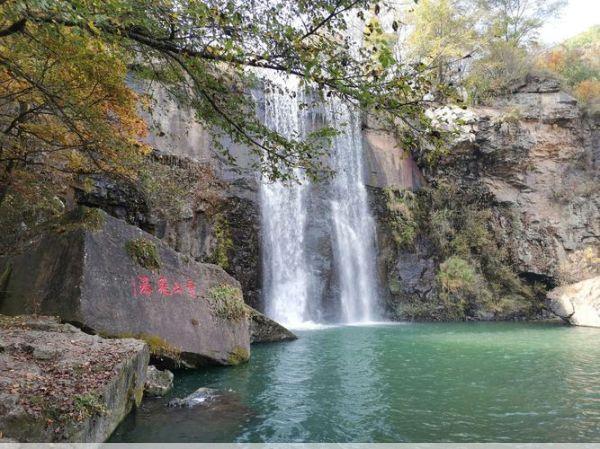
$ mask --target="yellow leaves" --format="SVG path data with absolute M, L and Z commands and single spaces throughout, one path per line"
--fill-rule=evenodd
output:
M 90 20 L 89 22 L 88 20 L 88 27 L 95 35 L 99 35 L 100 34 L 100 30 L 95 26 L 94 22 Z
M 49 173 L 61 184 L 75 181 L 72 175 L 103 171 L 134 177 L 140 159 L 149 154 L 152 149 L 142 140 L 148 133 L 146 122 L 139 116 L 139 105 L 148 99 L 140 98 L 126 83 L 128 56 L 111 42 L 104 40 L 99 29 L 90 21 L 87 25 L 91 33 L 80 33 L 66 27 L 32 25 L 28 30 L 35 39 L 12 36 L 0 44 L 0 57 L 11 64 L 0 66 L 0 109 L 11 113 L 0 116 L 0 126 L 5 130 L 21 111 L 28 110 L 27 119 L 20 121 L 6 140 L 4 155 L 13 154 L 21 159 L 43 164 L 44 168 L 36 176 Z M 20 179 L 15 185 L 35 183 L 20 170 L 12 172 Z
M 70 170 L 75 171 L 81 171 L 85 166 L 85 160 L 82 154 L 76 150 L 72 150 L 67 153 L 67 165 Z
M 592 79 L 587 79 L 577 84 L 574 88 L 574 93 L 577 98 L 581 101 L 588 104 L 597 104 L 600 100 L 600 80 Z

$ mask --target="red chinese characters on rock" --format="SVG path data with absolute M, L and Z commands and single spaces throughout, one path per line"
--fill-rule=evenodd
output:
M 158 285 L 157 289 L 160 295 L 163 296 L 171 296 L 172 294 L 171 289 L 170 291 L 168 280 L 164 277 L 160 276 L 158 280 Z
M 172 283 L 166 276 L 159 276 L 154 283 L 149 275 L 140 275 L 132 279 L 132 291 L 133 297 L 150 297 L 155 293 L 162 297 L 187 296 L 193 299 L 196 297 L 196 285 L 194 281 L 190 279 L 185 280 L 185 283 L 174 279 Z

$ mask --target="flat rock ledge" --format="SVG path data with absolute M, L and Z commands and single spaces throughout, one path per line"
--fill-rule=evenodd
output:
M 594 327 L 600 327 L 600 275 L 580 282 L 556 288 L 548 293 L 550 309 L 558 316 L 572 325 Z
M 149 355 L 148 346 L 142 341 L 131 339 L 107 339 L 87 334 L 68 324 L 61 324 L 58 318 L 39 316 L 0 316 L 0 433 L 4 438 L 21 442 L 59 442 L 88 443 L 105 441 L 124 417 L 141 401 Z

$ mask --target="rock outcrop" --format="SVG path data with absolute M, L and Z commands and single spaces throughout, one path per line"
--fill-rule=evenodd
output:
M 510 208 L 512 215 L 511 220 L 503 220 L 498 231 L 503 233 L 507 245 L 511 247 L 520 273 L 551 285 L 582 280 L 579 274 L 572 272 L 573 254 L 596 249 L 600 246 L 600 161 L 595 153 L 598 141 L 600 123 L 592 117 L 586 117 L 574 98 L 560 90 L 560 85 L 555 81 L 531 77 L 511 95 L 494 100 L 491 106 L 474 109 L 478 119 L 474 122 L 475 141 L 463 141 L 455 147 L 436 176 L 445 176 L 471 189 L 478 189 L 490 194 L 490 205 Z
M 559 287 L 549 292 L 548 297 L 550 300 L 550 307 L 553 312 L 570 324 L 579 326 L 600 327 L 600 276 L 573 284 Z
M 203 387 L 199 388 L 189 395 L 183 398 L 176 398 L 169 401 L 168 406 L 171 407 L 183 407 L 192 408 L 201 405 L 207 405 L 215 400 L 220 397 L 219 391 L 214 389 Z
M 250 326 L 251 330 L 251 343 L 263 343 L 272 342 L 289 341 L 297 339 L 296 335 L 278 323 L 255 310 L 252 310 L 250 316 L 251 322 Z
M 216 265 L 197 263 L 177 253 L 160 240 L 122 221 L 102 213 L 98 229 L 76 228 L 61 234 L 51 233 L 33 245 L 23 254 L 0 261 L 4 273 L 3 292 L 0 298 L 0 313 L 11 315 L 35 313 L 60 316 L 64 320 L 103 335 L 139 337 L 147 341 L 154 355 L 177 360 L 187 367 L 208 364 L 235 364 L 246 361 L 249 357 L 250 333 L 246 307 L 243 303 L 239 283 Z
M 150 364 L 147 369 L 144 387 L 144 391 L 146 395 L 156 397 L 164 396 L 166 394 L 172 389 L 173 385 L 174 376 L 172 372 L 168 370 L 160 370 Z
M 434 192 L 449 186 L 454 190 L 446 192 L 448 199 L 439 214 L 460 213 L 466 201 L 488 218 L 479 225 L 494 241 L 503 254 L 503 264 L 534 290 L 572 283 L 600 274 L 600 189 L 599 126 L 598 117 L 586 115 L 571 96 L 562 91 L 557 81 L 530 77 L 509 95 L 494 99 L 486 106 L 474 108 L 471 135 L 457 141 L 435 167 L 423 165 L 423 172 L 429 191 Z M 435 303 L 440 293 L 437 288 L 440 265 L 444 260 L 432 241 L 441 236 L 452 245 L 453 231 L 437 226 L 438 236 L 427 235 L 419 224 L 411 230 L 416 233 L 410 245 L 397 245 L 385 196 L 379 185 L 374 184 L 371 197 L 378 224 L 379 267 L 389 311 L 402 318 L 410 309 L 436 320 L 437 310 L 427 306 Z M 502 319 L 532 317 L 519 311 L 519 307 L 511 307 L 504 312 L 470 307 L 467 318 L 482 319 Z M 422 216 L 425 205 L 421 204 L 411 213 Z M 412 188 L 401 183 L 389 187 Z M 518 295 L 509 301 L 519 305 Z M 437 215 L 441 222 L 447 221 L 444 215 Z M 397 206 L 403 208 L 409 206 L 406 202 Z M 456 197 L 455 192 L 461 192 L 461 198 Z M 538 302 L 543 306 L 543 297 Z
M 141 401 L 149 353 L 147 345 L 142 341 L 131 339 L 107 339 L 86 334 L 69 324 L 61 324 L 57 318 L 40 316 L 27 316 L 9 317 L 0 315 L 0 432 L 5 437 L 22 442 L 48 442 L 97 443 L 105 441 L 124 417 Z

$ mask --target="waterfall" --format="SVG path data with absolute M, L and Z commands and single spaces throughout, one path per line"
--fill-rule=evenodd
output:
M 340 289 L 340 301 L 342 309 L 342 318 L 344 322 L 350 323 L 371 321 L 374 317 L 377 292 L 376 274 L 374 269 L 375 259 L 375 241 L 374 222 L 368 207 L 367 192 L 364 183 L 362 155 L 362 141 L 360 115 L 338 99 L 332 98 L 325 107 L 325 116 L 327 124 L 343 131 L 334 138 L 331 154 L 331 161 L 335 174 L 332 189 L 331 208 L 334 227 L 335 258 L 337 264 Z
M 304 239 L 306 228 L 306 209 L 304 204 L 307 187 L 306 181 L 297 169 L 294 174 L 301 183 L 261 182 L 261 206 L 263 237 L 263 260 L 264 286 L 266 302 L 266 312 L 272 318 L 289 326 L 297 326 L 308 321 L 307 313 L 309 273 L 306 260 Z M 270 81 L 277 86 L 285 87 L 290 90 L 269 89 L 264 95 L 265 109 L 265 124 L 271 129 L 289 138 L 298 137 L 302 134 L 302 123 L 299 105 L 300 94 L 296 79 L 273 73 L 268 73 Z
M 312 118 L 317 113 L 327 126 L 331 126 L 341 132 L 333 139 L 329 162 L 335 173 L 333 179 L 324 186 L 328 200 L 323 209 L 328 216 L 331 229 L 328 236 L 332 251 L 332 267 L 337 288 L 333 289 L 339 309 L 336 314 L 343 323 L 367 322 L 376 318 L 377 286 L 375 268 L 374 223 L 369 211 L 363 172 L 363 155 L 360 114 L 338 99 L 331 97 L 320 111 L 312 111 Z M 263 291 L 267 315 L 289 327 L 302 327 L 320 319 L 320 308 L 323 298 L 315 297 L 313 287 L 315 267 L 310 266 L 306 248 L 307 236 L 311 231 L 310 203 L 317 200 L 311 196 L 314 187 L 299 171 L 295 171 L 300 183 L 262 182 L 260 192 L 262 221 Z M 264 119 L 267 126 L 287 137 L 302 136 L 305 128 L 310 126 L 309 115 L 300 108 L 303 96 L 296 78 L 269 73 L 268 80 L 277 85 L 285 84 L 286 90 L 268 89 L 264 94 Z

